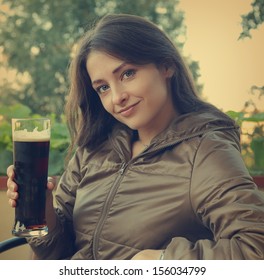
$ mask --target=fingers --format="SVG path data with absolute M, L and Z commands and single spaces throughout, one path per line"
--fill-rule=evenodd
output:
M 18 192 L 10 190 L 11 189 L 7 189 L 7 197 L 10 199 L 17 200 L 18 198 Z
M 6 172 L 8 177 L 11 179 L 14 179 L 15 174 L 14 171 L 14 167 L 15 166 L 11 165 L 7 168 L 7 172 Z
M 10 200 L 8 202 L 11 207 L 15 208 L 16 206 L 16 201 L 12 199 L 8 199 Z
M 8 198 L 9 198 L 8 202 L 11 207 L 16 207 L 16 201 L 18 198 L 18 191 L 17 193 L 18 188 L 17 184 L 14 181 L 14 177 L 15 175 L 14 170 L 14 166 L 12 165 L 7 168 L 7 174 L 8 178 L 7 183 L 7 191 L 6 193 Z
M 17 184 L 14 181 L 14 169 L 13 165 L 12 165 L 8 167 L 7 170 L 8 179 L 7 182 L 8 193 L 17 192 L 18 188 Z M 12 198 L 14 197 L 9 197 Z
M 9 198 L 8 202 L 11 207 L 16 207 L 17 203 L 16 205 L 16 201 L 18 198 L 18 192 L 15 190 L 17 190 L 17 186 L 18 185 L 9 183 L 9 186 L 6 193 L 8 198 Z
M 7 197 L 12 200 L 16 200 L 18 197 L 18 187 L 16 183 L 10 178 L 7 181 Z
M 51 177 L 48 177 L 48 179 L 47 186 L 48 190 L 52 191 L 55 187 L 56 186 L 56 182 L 55 178 Z
M 17 200 L 19 196 L 18 191 L 18 187 L 16 183 L 14 181 L 15 174 L 13 165 L 12 165 L 7 168 L 7 174 L 8 178 L 7 183 L 7 191 L 6 193 L 8 198 L 9 198 L 8 202 L 11 207 L 16 207 L 17 203 L 16 200 Z M 48 177 L 47 184 L 47 190 L 51 193 L 54 189 L 56 185 L 56 179 L 53 177 Z
M 10 191 L 15 192 L 19 189 L 18 188 L 17 184 L 13 181 L 14 180 L 9 178 L 7 181 L 7 187 Z

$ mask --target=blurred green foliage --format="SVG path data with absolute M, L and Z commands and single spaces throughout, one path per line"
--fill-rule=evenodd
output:
M 0 30 L 0 51 L 7 60 L 1 65 L 17 71 L 16 84 L 5 82 L 0 88 L 0 103 L 10 105 L 17 102 L 27 106 L 35 113 L 43 115 L 52 112 L 60 116 L 63 111 L 68 87 L 67 69 L 76 42 L 93 23 L 95 19 L 109 13 L 126 13 L 139 15 L 148 18 L 163 28 L 181 49 L 185 39 L 184 13 L 177 8 L 178 0 L 155 1 L 151 0 L 139 0 L 135 1 L 125 0 L 78 0 L 74 1 L 70 0 L 59 1 L 55 0 L 22 0 L 18 1 L 2 0 L 2 4 L 6 4 L 7 9 L 1 11 Z M 196 81 L 199 76 L 199 70 L 198 63 L 187 58 Z
M 241 125 L 242 129 L 242 134 L 247 137 L 248 141 L 242 142 L 242 154 L 247 165 L 252 175 L 264 175 L 264 117 L 263 108 L 258 109 L 255 103 L 250 100 L 245 103 L 244 109 L 240 112 L 229 112 L 233 118 L 238 120 Z M 239 39 L 251 38 L 251 31 L 258 28 L 264 21 L 264 0 L 253 0 L 251 4 L 252 9 L 248 13 L 241 16 L 242 20 L 241 24 L 242 28 L 242 32 L 240 34 Z M 259 99 L 264 98 L 264 86 L 259 86 L 253 85 L 250 92 L 259 96 Z M 250 123 L 254 124 L 252 132 L 243 131 L 243 127 Z M 247 113 L 247 109 L 250 105 L 254 108 L 250 114 Z
M 0 111 L 3 115 L 0 121 L 0 175 L 6 175 L 6 171 L 7 167 L 13 163 L 12 142 L 11 118 L 25 118 L 30 117 L 35 118 L 42 117 L 37 114 L 33 114 L 29 107 L 19 104 L 7 106 L 0 106 Z M 59 175 L 63 172 L 64 168 L 64 158 L 66 157 L 67 149 L 69 142 L 69 136 L 68 131 L 65 120 L 63 114 L 58 122 L 58 117 L 56 118 L 54 112 L 46 116 L 51 119 L 51 140 L 50 144 L 49 167 L 49 176 Z
M 184 46 L 186 28 L 184 24 L 184 13 L 178 9 L 179 0 L 168 0 L 164 1 L 142 0 L 133 1 L 127 0 L 66 0 L 62 1 L 54 0 L 23 0 L 17 1 L 1 0 L 1 4 L 7 6 L 0 10 L 0 52 L 4 59 L 0 62 L 0 66 L 8 70 L 13 69 L 16 73 L 15 81 L 3 80 L 0 86 L 0 175 L 6 173 L 6 169 L 12 162 L 11 118 L 41 116 L 49 117 L 52 121 L 52 136 L 51 140 L 49 172 L 50 175 L 60 175 L 64 168 L 64 160 L 69 142 L 69 136 L 63 113 L 68 87 L 67 68 L 73 53 L 75 43 L 93 23 L 95 19 L 108 13 L 124 13 L 140 15 L 153 21 L 166 31 L 180 49 Z M 252 121 L 255 125 L 252 133 L 245 132 L 249 141 L 242 144 L 242 153 L 248 166 L 252 173 L 264 173 L 263 122 L 263 108 L 262 112 L 254 110 L 249 116 L 245 109 L 240 112 L 227 112 L 242 125 Z M 252 0 L 252 10 L 247 14 L 242 16 L 241 26 L 243 30 L 240 34 L 240 38 L 250 37 L 250 31 L 257 28 L 264 20 L 264 0 Z M 198 62 L 186 58 L 199 90 L 203 87 L 197 82 L 200 75 Z M 254 86 L 256 90 L 263 92 L 263 87 Z
M 257 29 L 264 21 L 264 0 L 255 0 L 251 2 L 252 10 L 250 11 L 246 14 L 241 16 L 242 18 L 241 27 L 242 25 L 242 31 L 240 35 L 239 39 L 249 37 L 251 38 L 250 30 Z
M 64 160 L 69 142 L 68 132 L 64 118 L 64 107 L 68 89 L 68 79 L 67 74 L 69 62 L 74 53 L 74 49 L 76 42 L 93 23 L 97 18 L 109 13 L 123 13 L 134 14 L 148 18 L 166 31 L 179 48 L 182 49 L 185 39 L 184 13 L 178 9 L 179 0 L 168 0 L 164 1 L 142 0 L 133 1 L 127 0 L 66 0 L 62 1 L 54 0 L 22 0 L 16 1 L 0 0 L 1 7 L 0 12 L 0 53 L 4 59 L 0 61 L 0 67 L 9 70 L 13 70 L 16 74 L 12 80 L 1 80 L 0 89 L 0 123 L 0 174 L 5 174 L 7 166 L 12 163 L 11 118 L 40 116 L 52 118 L 52 133 L 50 155 L 49 175 L 58 175 L 62 172 L 64 165 Z M 199 67 L 196 61 L 186 58 L 198 87 L 203 88 L 198 83 Z
M 231 111 L 226 112 L 230 117 L 234 119 L 241 128 L 242 141 L 241 142 L 242 151 L 242 155 L 246 165 L 250 172 L 252 176 L 259 175 L 264 175 L 264 115 L 263 108 L 259 109 L 252 99 L 246 102 L 243 109 L 239 112 Z M 264 94 L 263 90 L 259 90 L 258 95 L 259 101 L 264 98 Z M 252 93 L 256 92 L 256 87 L 252 87 Z M 248 110 L 249 107 L 254 109 Z

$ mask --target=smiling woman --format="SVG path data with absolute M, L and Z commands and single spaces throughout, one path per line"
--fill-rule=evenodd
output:
M 173 105 L 172 99 L 172 95 L 170 91 L 169 82 L 174 72 L 173 68 L 163 66 L 158 68 L 155 64 L 139 65 L 130 64 L 112 56 L 104 52 L 92 51 L 87 58 L 87 70 L 92 82 L 94 89 L 99 95 L 100 99 L 105 110 L 117 120 L 138 132 L 138 141 L 146 145 L 150 144 L 151 139 L 167 127 L 176 116 L 178 114 Z M 134 145 L 135 148 L 132 152 L 132 156 L 138 154 L 145 146 Z
M 135 15 L 106 15 L 80 40 L 76 55 L 71 63 L 70 74 L 71 84 L 66 111 L 72 138 L 72 146 L 77 147 L 57 187 L 55 197 L 56 207 L 53 208 L 52 190 L 55 185 L 48 183 L 47 213 L 46 217 L 50 232 L 43 238 L 31 238 L 29 244 L 40 259 L 131 259 L 135 260 L 154 259 L 264 259 L 264 198 L 250 177 L 240 154 L 239 131 L 234 121 L 215 107 L 203 101 L 198 97 L 189 72 L 179 52 L 164 32 L 151 22 Z M 14 171 L 9 166 L 8 197 L 12 206 L 16 206 L 19 188 L 13 181 Z

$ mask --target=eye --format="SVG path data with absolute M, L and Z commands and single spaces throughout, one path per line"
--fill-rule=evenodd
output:
M 133 77 L 136 73 L 136 71 L 132 69 L 131 69 L 124 71 L 122 75 L 121 76 L 121 80 L 126 79 Z
M 107 85 L 101 85 L 99 86 L 95 89 L 98 94 L 102 94 L 106 92 L 109 88 L 109 86 Z

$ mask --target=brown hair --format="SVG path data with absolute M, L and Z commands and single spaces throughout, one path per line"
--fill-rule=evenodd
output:
M 84 36 L 80 41 L 76 55 L 72 61 L 70 68 L 70 78 L 71 84 L 66 109 L 66 113 L 69 127 L 72 139 L 72 146 L 86 146 L 89 148 L 93 148 L 103 143 L 111 132 L 117 121 L 104 109 L 98 96 L 91 85 L 91 81 L 86 68 L 87 57 L 92 50 L 97 50 L 102 51 L 133 64 L 144 64 L 153 63 L 157 66 L 166 65 L 174 68 L 175 72 L 171 80 L 172 100 L 177 111 L 181 114 L 202 110 L 212 110 L 223 117 L 225 115 L 210 104 L 206 103 L 199 99 L 194 86 L 193 80 L 179 52 L 167 35 L 154 24 L 147 20 L 141 17 L 130 15 L 118 14 L 116 15 L 108 15 L 104 17 L 89 31 Z

